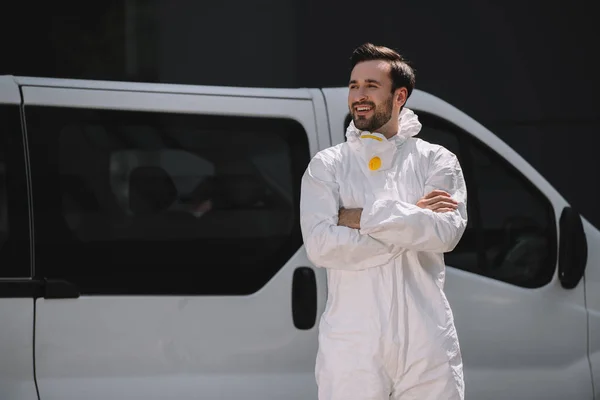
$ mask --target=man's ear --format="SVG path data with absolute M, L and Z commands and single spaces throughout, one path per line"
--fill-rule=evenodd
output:
M 396 90 L 394 94 L 394 102 L 400 107 L 404 106 L 407 100 L 408 94 L 408 90 L 404 87 L 403 87 L 396 89 Z

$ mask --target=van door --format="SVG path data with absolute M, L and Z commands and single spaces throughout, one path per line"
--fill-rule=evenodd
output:
M 580 275 L 572 288 L 562 284 L 558 272 L 558 238 L 562 213 L 568 204 L 539 174 L 505 143 L 468 116 L 434 96 L 415 90 L 406 106 L 416 112 L 423 127 L 417 137 L 443 146 L 458 155 L 467 181 L 469 222 L 464 236 L 454 251 L 445 255 L 447 268 L 446 293 L 453 311 L 462 351 L 465 371 L 466 398 L 497 400 L 512 399 L 592 399 L 592 390 L 587 352 L 587 321 L 583 280 Z M 341 142 L 349 119 L 347 107 L 347 88 L 324 89 L 331 122 L 333 144 Z M 560 267 L 566 271 L 572 267 L 566 258 Z
M 35 241 L 35 277 L 62 282 L 53 286 L 54 299 L 37 299 L 36 326 L 36 368 L 41 399 L 62 399 L 304 399 L 316 398 L 314 363 L 317 348 L 316 317 L 324 305 L 324 281 L 315 274 L 303 250 L 298 213 L 300 179 L 310 159 L 319 149 L 312 99 L 307 91 L 270 91 L 65 81 L 23 80 L 23 90 L 32 176 Z
M 0 398 L 8 400 L 37 399 L 34 375 L 33 336 L 34 324 L 34 297 L 39 295 L 39 287 L 31 279 L 29 208 L 20 106 L 21 98 L 17 84 L 8 76 L 0 76 Z

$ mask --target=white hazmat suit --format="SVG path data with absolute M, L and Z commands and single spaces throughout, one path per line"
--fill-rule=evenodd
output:
M 347 141 L 319 152 L 311 161 L 303 177 L 301 193 L 301 225 L 307 256 L 316 266 L 327 269 L 328 295 L 326 307 L 319 324 L 319 348 L 315 370 L 320 400 L 423 400 L 464 399 L 464 390 L 462 360 L 452 312 L 444 293 L 445 269 L 443 254 L 454 248 L 464 232 L 467 222 L 466 204 L 467 192 L 461 168 L 455 155 L 443 147 L 415 138 L 421 127 L 418 117 L 405 107 L 400 113 L 398 134 L 388 140 L 382 134 L 358 131 L 352 122 L 346 132 Z M 457 211 L 438 213 L 416 206 L 417 201 L 434 189 L 444 190 L 458 202 Z M 363 208 L 359 230 L 337 225 L 339 208 Z

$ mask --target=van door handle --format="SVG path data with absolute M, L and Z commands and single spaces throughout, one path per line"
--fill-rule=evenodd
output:
M 315 325 L 317 313 L 317 292 L 316 277 L 312 268 L 306 267 L 299 267 L 294 271 L 292 285 L 292 312 L 294 324 L 297 329 L 306 330 L 310 329 Z

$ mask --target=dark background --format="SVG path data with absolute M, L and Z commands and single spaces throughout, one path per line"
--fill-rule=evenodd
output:
M 487 126 L 523 156 L 549 180 L 551 184 L 589 220 L 600 228 L 600 155 L 597 150 L 600 121 L 598 94 L 600 87 L 598 54 L 600 34 L 593 0 L 573 0 L 568 2 L 508 0 L 494 2 L 481 0 L 364 2 L 355 0 L 321 2 L 314 0 L 203 1 L 199 0 L 105 0 L 99 1 L 14 2 L 4 5 L 0 20 L 0 74 L 213 85 L 275 87 L 312 87 L 345 86 L 349 75 L 348 59 L 353 48 L 367 41 L 395 48 L 412 62 L 417 71 L 417 87 L 444 99 Z

